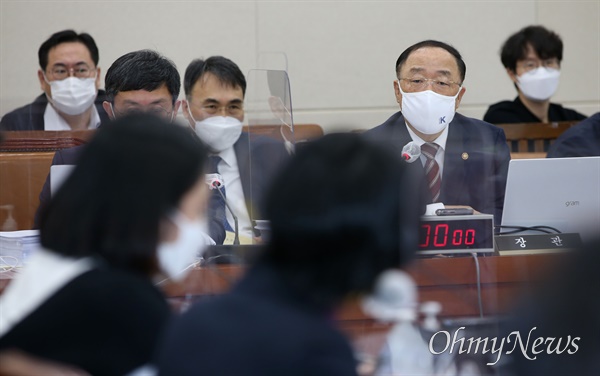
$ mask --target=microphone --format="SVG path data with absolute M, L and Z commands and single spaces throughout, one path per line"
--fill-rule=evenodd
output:
M 419 158 L 421 154 L 421 150 L 419 146 L 413 141 L 411 141 L 404 146 L 402 150 L 402 158 L 405 162 L 409 163 L 413 163 L 415 161 Z
M 212 190 L 216 189 L 220 195 L 224 202 L 226 207 L 231 214 L 234 221 L 234 238 L 233 245 L 240 245 L 239 236 L 238 218 L 237 217 L 231 208 L 226 198 L 221 189 L 224 185 L 222 177 L 220 174 L 207 174 L 205 178 L 206 183 L 209 187 L 211 191 Z

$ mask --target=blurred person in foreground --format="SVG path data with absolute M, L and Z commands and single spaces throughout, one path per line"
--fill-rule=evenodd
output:
M 42 248 L 31 255 L 25 268 L 0 297 L 0 351 L 18 350 L 33 357 L 74 366 L 94 375 L 122 375 L 150 362 L 159 336 L 169 316 L 169 309 L 162 293 L 153 286 L 152 279 L 161 274 L 175 280 L 180 280 L 206 242 L 200 230 L 206 205 L 207 187 L 203 176 L 208 153 L 200 140 L 184 128 L 176 127 L 154 115 L 128 116 L 103 126 L 81 153 L 76 167 L 42 213 L 40 231 Z
M 559 84 L 561 65 L 563 57 L 563 43 L 561 39 L 556 33 L 541 26 L 529 26 L 522 29 L 508 38 L 501 49 L 501 60 L 509 77 L 513 82 L 518 94 L 514 101 L 502 101 L 490 106 L 482 119 L 493 124 L 555 122 L 561 121 L 584 120 L 586 116 L 575 111 L 550 101 L 557 89 Z
M 159 355 L 158 366 L 160 375 L 194 375 L 201 369 L 205 374 L 308 375 L 351 375 L 356 373 L 356 364 L 349 342 L 336 328 L 331 316 L 345 298 L 370 292 L 373 288 L 377 277 L 385 270 L 402 266 L 410 259 L 416 247 L 416 237 L 419 210 L 412 181 L 406 168 L 393 153 L 383 150 L 354 134 L 332 134 L 302 147 L 275 179 L 267 199 L 266 213 L 270 221 L 272 238 L 259 259 L 229 293 L 195 306 L 170 327 Z
M 558 256 L 563 258 L 552 265 L 559 266 L 549 273 L 545 273 L 546 279 L 540 282 L 513 312 L 513 317 L 504 325 L 505 336 L 518 330 L 522 338 L 523 347 L 515 343 L 505 345 L 505 349 L 511 349 L 516 344 L 516 350 L 510 354 L 506 353 L 500 375 L 505 376 L 531 376 L 598 375 L 600 368 L 600 301 L 600 274 L 597 269 L 600 264 L 600 237 L 581 248 Z

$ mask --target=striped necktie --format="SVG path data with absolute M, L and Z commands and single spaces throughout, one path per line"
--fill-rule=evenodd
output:
M 421 150 L 422 154 L 426 157 L 426 162 L 424 167 L 427 178 L 428 184 L 431 194 L 432 198 L 432 202 L 437 202 L 439 198 L 440 194 L 441 184 L 441 178 L 439 166 L 436 160 L 435 161 L 435 156 L 439 149 L 439 145 L 432 143 L 426 143 L 421 146 Z

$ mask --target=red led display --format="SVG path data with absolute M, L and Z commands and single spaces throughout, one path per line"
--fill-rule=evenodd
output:
M 484 248 L 493 247 L 491 224 L 491 220 L 487 221 L 483 221 L 479 220 L 475 221 L 464 219 L 466 220 L 430 221 L 421 222 L 419 238 L 419 249 L 424 250 L 451 250 Z

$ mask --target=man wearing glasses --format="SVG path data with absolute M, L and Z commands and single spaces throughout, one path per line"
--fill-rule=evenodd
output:
M 501 51 L 501 60 L 509 77 L 513 82 L 519 94 L 514 101 L 504 101 L 491 105 L 484 116 L 484 121 L 495 124 L 533 122 L 548 122 L 582 120 L 587 116 L 549 101 L 558 88 L 563 50 L 563 44 L 559 36 L 553 32 L 541 26 L 528 26 L 511 36 L 504 44 Z
M 213 153 L 210 157 L 209 173 L 215 173 L 222 176 L 227 200 L 239 223 L 239 233 L 242 243 L 249 242 L 255 236 L 252 227 L 252 220 L 263 219 L 259 211 L 271 178 L 276 170 L 288 156 L 283 143 L 264 138 L 249 140 L 249 134 L 242 131 L 244 116 L 244 100 L 246 88 L 246 79 L 236 63 L 222 56 L 212 56 L 205 60 L 197 59 L 188 64 L 184 77 L 184 87 L 186 98 L 182 105 L 182 112 L 189 125 L 195 132 L 209 147 Z M 233 231 L 235 226 L 233 217 L 229 210 L 224 210 L 222 215 L 224 228 L 228 231 Z
M 0 130 L 10 131 L 33 130 L 70 130 L 95 129 L 103 121 L 107 119 L 106 115 L 101 108 L 104 92 L 98 89 L 100 82 L 100 69 L 97 65 L 99 58 L 98 49 L 94 40 L 88 33 L 77 34 L 74 30 L 64 30 L 54 34 L 40 46 L 38 53 L 40 68 L 38 72 L 38 77 L 43 94 L 36 98 L 34 102 L 4 115 L 0 123 Z
M 106 114 L 112 119 L 136 112 L 144 112 L 153 114 L 173 121 L 179 108 L 178 98 L 181 86 L 180 77 L 176 67 L 172 61 L 154 51 L 148 50 L 140 50 L 123 55 L 114 62 L 108 70 L 105 79 L 106 97 L 102 105 Z M 52 165 L 74 165 L 85 145 L 81 145 L 73 148 L 58 150 L 53 158 Z M 35 228 L 39 222 L 39 216 L 41 209 L 47 205 L 50 199 L 50 176 L 48 176 L 40 194 L 40 205 L 35 217 Z M 209 234 L 217 241 L 223 241 L 225 234 L 220 224 L 213 221 L 210 225 Z
M 510 153 L 502 129 L 476 119 L 468 118 L 456 112 L 466 90 L 463 84 L 465 78 L 466 66 L 460 54 L 454 47 L 439 41 L 427 40 L 411 46 L 401 54 L 396 63 L 396 79 L 393 84 L 396 98 L 402 111 L 391 116 L 386 122 L 365 133 L 369 138 L 391 144 L 400 154 L 403 147 L 411 141 L 421 148 L 420 160 L 410 164 L 416 176 L 421 176 L 423 183 L 423 194 L 428 203 L 440 202 L 449 205 L 467 205 L 480 212 L 494 215 L 496 223 L 500 223 L 504 200 L 504 194 Z

